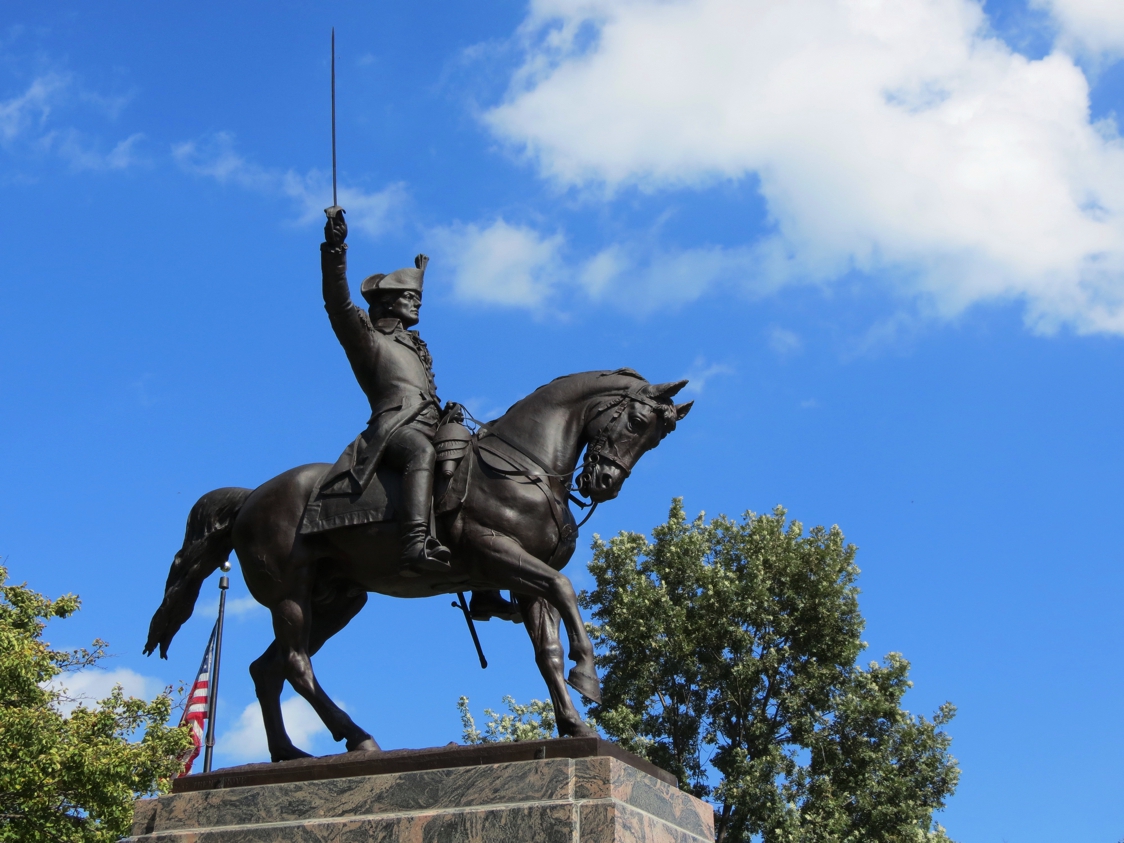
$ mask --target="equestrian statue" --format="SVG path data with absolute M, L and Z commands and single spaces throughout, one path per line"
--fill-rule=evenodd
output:
M 675 404 L 673 398 L 687 381 L 651 384 L 631 369 L 585 372 L 558 378 L 515 403 L 502 417 L 468 429 L 461 405 L 439 403 L 429 351 L 417 332 L 427 258 L 419 254 L 413 267 L 367 277 L 359 288 L 368 310 L 352 303 L 347 278 L 347 229 L 342 208 L 329 208 L 321 259 L 324 300 L 329 319 L 372 409 L 369 424 L 332 466 L 320 463 L 293 468 L 253 489 L 222 488 L 201 496 L 190 512 L 183 546 L 172 562 L 162 602 L 151 622 L 145 653 L 166 656 L 171 639 L 191 615 L 203 581 L 236 552 L 249 593 L 272 613 L 275 640 L 250 666 L 273 762 L 307 756 L 286 733 L 280 701 L 285 681 L 309 702 L 337 742 L 343 740 L 348 751 L 378 751 L 378 743 L 327 696 L 315 677 L 310 658 L 364 607 L 369 592 L 413 599 L 473 590 L 470 615 L 479 621 L 495 617 L 523 622 L 533 643 L 537 664 L 549 690 L 560 736 L 592 736 L 572 702 L 567 684 L 592 701 L 601 701 L 593 648 L 585 631 L 571 582 L 561 571 L 575 551 L 578 527 L 569 504 L 593 505 L 615 498 L 640 457 L 658 444 L 689 412 L 692 403 Z M 560 627 L 564 628 L 571 668 L 566 674 Z

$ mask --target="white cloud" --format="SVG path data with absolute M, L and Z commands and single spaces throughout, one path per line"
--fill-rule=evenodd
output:
M 119 668 L 112 670 L 102 670 L 95 667 L 58 676 L 50 683 L 50 687 L 63 690 L 65 698 L 60 708 L 67 714 L 80 703 L 90 708 L 97 702 L 109 696 L 116 685 L 121 685 L 125 695 L 150 699 L 165 689 L 159 680 L 141 675 L 128 668 Z
M 331 183 L 329 174 L 316 169 L 300 174 L 293 170 L 286 171 L 264 168 L 248 160 L 235 150 L 233 134 L 226 132 L 217 132 L 193 141 L 179 142 L 172 147 L 173 158 L 182 169 L 197 176 L 210 177 L 223 184 L 232 184 L 245 189 L 269 195 L 284 195 L 293 200 L 298 210 L 298 224 L 324 222 L 323 209 L 331 204 Z M 396 225 L 396 215 L 408 199 L 404 184 L 397 183 L 375 192 L 346 186 L 338 190 L 339 204 L 346 209 L 349 230 L 362 232 L 374 238 Z
M 1118 0 L 1031 0 L 1031 5 L 1049 10 L 1059 25 L 1064 45 L 1080 51 L 1114 57 L 1124 56 L 1124 4 Z
M 460 224 L 436 229 L 430 232 L 444 260 L 452 266 L 454 293 L 462 299 L 487 303 L 534 308 L 541 307 L 561 279 L 561 251 L 564 241 L 562 234 L 544 235 L 528 227 L 511 225 L 501 218 L 484 227 Z
M 228 731 L 223 730 L 219 719 L 219 734 L 216 739 L 216 751 L 221 751 L 225 760 L 234 763 L 270 760 L 260 706 L 255 701 L 242 711 L 234 727 Z M 329 734 L 325 726 L 306 701 L 298 696 L 292 696 L 281 703 L 286 730 L 295 745 L 310 752 L 318 741 Z
M 493 131 L 532 159 L 546 179 L 593 195 L 703 188 L 756 173 L 776 233 L 739 247 L 690 250 L 653 260 L 632 279 L 684 300 L 722 280 L 744 277 L 762 291 L 791 282 L 826 283 L 851 271 L 886 277 L 896 288 L 920 297 L 930 312 L 949 317 L 980 301 L 1023 299 L 1029 323 L 1046 332 L 1066 323 L 1081 331 L 1124 332 L 1124 146 L 1111 125 L 1090 123 L 1087 79 L 1063 52 L 1032 62 L 986 34 L 986 17 L 973 0 L 585 0 L 536 0 L 520 32 L 527 54 L 506 98 L 483 118 Z M 576 278 L 593 295 L 604 295 L 629 279 L 628 250 L 599 254 Z M 539 235 L 523 229 L 521 239 L 532 244 Z

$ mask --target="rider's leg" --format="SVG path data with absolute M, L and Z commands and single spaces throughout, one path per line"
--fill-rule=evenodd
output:
M 450 570 L 448 563 L 449 551 L 435 542 L 429 542 L 433 482 L 436 454 L 431 441 L 425 433 L 410 426 L 405 426 L 396 431 L 388 441 L 384 458 L 388 465 L 402 472 L 402 511 L 399 516 L 399 527 L 402 547 L 400 572 L 405 576 L 415 576 L 424 572 L 446 572 Z

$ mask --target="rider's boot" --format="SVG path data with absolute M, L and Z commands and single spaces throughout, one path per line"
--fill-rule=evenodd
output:
M 487 621 L 494 617 L 516 623 L 522 623 L 523 619 L 518 606 L 513 602 L 505 599 L 498 590 L 474 590 L 470 599 L 469 608 L 471 617 L 476 621 Z
M 449 563 L 450 552 L 429 535 L 429 513 L 431 505 L 433 470 L 428 467 L 410 467 L 404 473 L 402 483 L 402 511 L 399 522 L 401 550 L 399 575 L 406 577 L 416 577 L 426 573 L 447 573 L 451 571 Z

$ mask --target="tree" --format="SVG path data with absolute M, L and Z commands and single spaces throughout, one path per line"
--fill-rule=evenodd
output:
M 954 791 L 960 771 L 943 728 L 956 712 L 948 702 L 930 720 L 903 710 L 900 703 L 909 686 L 909 663 L 897 652 L 861 668 L 856 662 L 864 647 L 853 548 L 838 529 L 813 528 L 808 534 L 779 507 L 770 515 L 687 521 L 679 498 L 673 502 L 668 522 L 653 531 L 654 543 L 635 533 L 622 533 L 606 542 L 595 536 L 591 569 L 597 588 L 581 595 L 582 606 L 592 610 L 590 629 L 602 671 L 603 701 L 590 710 L 605 733 L 678 777 L 681 788 L 715 804 L 717 840 L 721 843 L 799 843 L 948 841 L 932 817 Z
M 502 700 L 510 713 L 502 715 L 491 709 L 483 710 L 488 719 L 483 732 L 478 729 L 469 708 L 469 699 L 465 695 L 459 698 L 457 706 L 463 728 L 462 735 L 466 744 L 476 744 L 498 742 L 514 742 L 549 739 L 557 736 L 553 706 L 550 701 L 532 699 L 528 705 L 519 704 L 509 695 L 505 695 Z
M 80 703 L 66 714 L 71 701 L 56 681 L 60 674 L 93 666 L 105 655 L 105 642 L 96 639 L 91 650 L 56 651 L 40 638 L 48 620 L 71 616 L 80 606 L 77 596 L 68 595 L 52 601 L 22 585 L 7 585 L 7 570 L 0 565 L 0 840 L 24 843 L 110 843 L 129 833 L 135 797 L 168 788 L 171 778 L 183 769 L 179 758 L 192 743 L 187 728 L 165 726 L 172 707 L 168 691 L 150 702 L 125 696 L 119 686 L 92 709 Z M 144 733 L 138 742 L 127 740 L 139 731 Z

